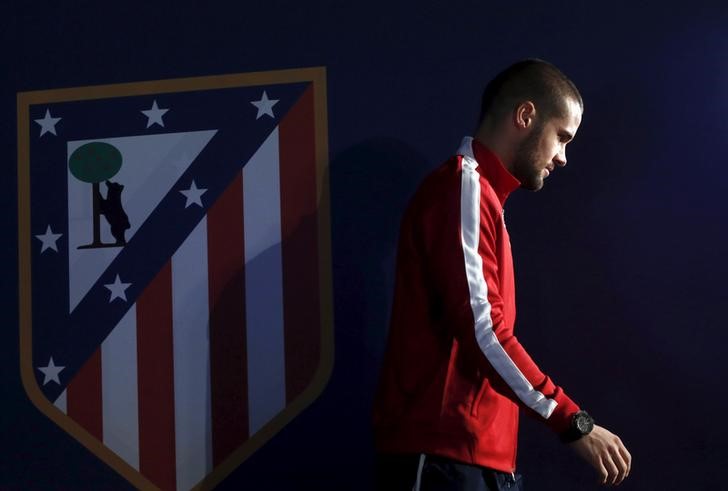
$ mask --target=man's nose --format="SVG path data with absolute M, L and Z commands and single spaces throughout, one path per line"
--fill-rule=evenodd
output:
M 560 153 L 555 156 L 553 160 L 554 164 L 560 167 L 562 167 L 566 165 L 567 161 L 565 153 Z

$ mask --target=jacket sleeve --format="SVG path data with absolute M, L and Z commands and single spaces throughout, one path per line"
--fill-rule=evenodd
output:
M 460 245 L 462 249 L 467 287 L 453 288 L 451 293 L 459 292 L 467 296 L 467 300 L 452 299 L 451 307 L 461 308 L 456 335 L 476 358 L 495 386 L 521 406 L 536 413 L 555 431 L 561 433 L 569 428 L 571 415 L 580 409 L 547 375 L 542 372 L 513 334 L 512 330 L 505 327 L 503 312 L 504 304 L 501 294 L 496 250 L 498 227 L 502 227 L 498 203 L 481 202 L 480 176 L 477 170 L 464 160 L 461 174 L 460 205 Z

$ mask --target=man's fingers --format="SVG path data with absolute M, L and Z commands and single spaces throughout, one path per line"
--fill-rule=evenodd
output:
M 628 476 L 631 470 L 632 458 L 618 436 L 595 424 L 593 431 L 588 435 L 572 443 L 575 450 L 596 469 L 599 475 L 601 484 L 608 485 L 618 485 Z
M 617 474 L 613 483 L 616 484 L 620 484 L 626 476 L 628 472 L 629 467 L 627 461 L 623 457 L 620 451 L 620 446 L 616 444 L 615 445 L 609 446 L 608 449 L 611 458 L 617 469 Z
M 597 460 L 598 465 L 597 469 L 599 473 L 600 477 L 600 484 L 606 484 L 608 477 L 608 472 L 606 468 L 601 459 Z
M 603 464 L 607 471 L 608 475 L 606 481 L 607 484 L 614 484 L 615 480 L 618 476 L 619 472 L 618 468 L 610 454 L 607 452 L 602 458 L 601 460 Z
M 628 476 L 631 470 L 632 460 L 632 456 L 620 440 L 619 443 L 619 451 L 625 461 L 627 465 L 627 472 L 625 477 Z

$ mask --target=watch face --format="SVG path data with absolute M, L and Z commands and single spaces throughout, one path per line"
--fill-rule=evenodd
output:
M 575 421 L 575 425 L 578 431 L 583 434 L 589 434 L 593 428 L 593 420 L 587 413 L 581 413 L 576 415 Z

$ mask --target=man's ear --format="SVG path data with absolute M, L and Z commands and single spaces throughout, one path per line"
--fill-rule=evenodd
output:
M 536 111 L 535 105 L 530 101 L 524 101 L 517 106 L 514 113 L 514 125 L 519 129 L 526 129 L 531 127 L 535 123 Z

